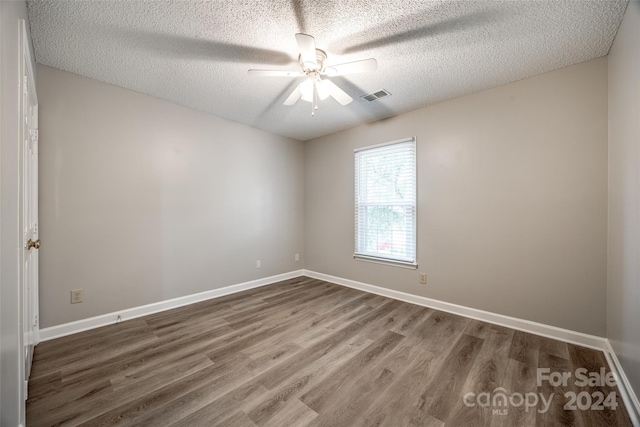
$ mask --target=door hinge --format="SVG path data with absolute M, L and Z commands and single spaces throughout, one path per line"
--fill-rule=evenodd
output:
M 30 129 L 30 135 L 33 141 L 38 142 L 39 134 L 38 129 Z

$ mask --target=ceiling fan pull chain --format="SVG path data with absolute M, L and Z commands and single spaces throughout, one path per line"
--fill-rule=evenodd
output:
M 312 104 L 312 116 L 316 115 L 315 114 L 315 110 L 317 110 L 317 94 L 316 83 L 314 80 L 313 85 Z
M 318 108 L 318 94 L 317 85 L 317 81 L 314 81 L 314 88 L 313 86 L 314 94 L 314 109 L 317 110 Z

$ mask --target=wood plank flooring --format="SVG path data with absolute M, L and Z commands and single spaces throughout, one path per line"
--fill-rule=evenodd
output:
M 598 385 L 577 387 L 574 373 L 579 367 L 591 372 L 610 371 L 601 352 L 370 294 L 313 279 L 302 277 L 42 343 L 36 347 L 27 403 L 28 427 L 67 425 L 99 426 L 116 425 L 159 426 L 521 426 L 632 426 L 616 387 Z M 565 410 L 566 393 L 582 393 L 580 405 L 615 391 L 618 408 Z M 550 368 L 550 372 L 571 372 L 572 379 L 555 387 L 547 380 L 538 385 L 537 368 Z M 542 402 L 528 408 L 523 400 L 532 403 L 541 396 L 550 402 L 546 411 Z M 501 407 L 500 393 L 508 399 Z

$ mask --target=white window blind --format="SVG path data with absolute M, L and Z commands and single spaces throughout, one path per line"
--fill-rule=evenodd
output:
M 355 150 L 355 257 L 415 266 L 416 262 L 416 150 L 415 137 L 385 144 Z

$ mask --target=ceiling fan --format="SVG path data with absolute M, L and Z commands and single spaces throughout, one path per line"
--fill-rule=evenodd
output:
M 326 65 L 327 54 L 322 50 L 316 48 L 314 37 L 298 32 L 295 36 L 300 53 L 299 60 L 301 71 L 284 71 L 251 69 L 247 71 L 252 75 L 284 77 L 293 77 L 306 76 L 307 79 L 300 83 L 284 102 L 284 105 L 293 105 L 301 98 L 305 101 L 312 103 L 312 116 L 318 108 L 318 101 L 331 96 L 342 105 L 348 105 L 353 99 L 326 77 L 329 77 L 372 71 L 377 70 L 377 61 L 372 58 L 334 65 Z

